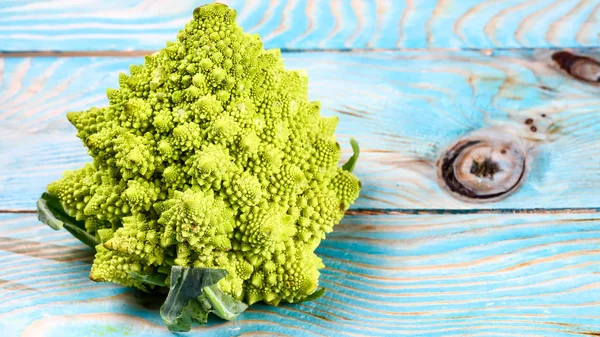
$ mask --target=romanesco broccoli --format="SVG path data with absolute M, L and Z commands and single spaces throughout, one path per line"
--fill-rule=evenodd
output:
M 338 117 L 321 117 L 319 103 L 308 101 L 308 82 L 305 72 L 285 70 L 279 50 L 264 50 L 259 36 L 247 34 L 235 23 L 236 12 L 221 3 L 196 8 L 192 19 L 164 49 L 145 57 L 144 65 L 132 65 L 129 75 L 119 74 L 119 89 L 107 89 L 109 106 L 66 114 L 94 161 L 77 170 L 65 172 L 63 177 L 47 186 L 48 193 L 38 203 L 40 219 L 58 229 L 62 223 L 74 235 L 95 246 L 96 254 L 90 275 L 93 281 L 115 282 L 148 291 L 163 286 L 191 287 L 181 305 L 163 309 L 166 324 L 181 330 L 188 330 L 191 319 L 204 323 L 209 310 L 218 313 L 219 302 L 224 298 L 238 305 L 238 311 L 260 300 L 275 306 L 282 301 L 293 303 L 314 298 L 318 291 L 319 270 L 325 266 L 314 251 L 359 195 L 360 181 L 351 173 L 356 157 L 351 159 L 350 167 L 338 168 L 341 152 L 335 136 Z M 183 275 L 202 275 L 199 271 L 226 271 L 203 284 L 182 279 Z M 201 302 L 186 301 L 203 297 Z M 187 310 L 191 317 L 181 318 Z M 208 309 L 207 302 L 218 308 Z

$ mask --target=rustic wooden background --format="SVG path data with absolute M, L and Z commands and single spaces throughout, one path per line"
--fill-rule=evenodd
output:
M 361 197 L 317 251 L 327 264 L 320 282 L 329 290 L 319 301 L 276 307 L 255 305 L 232 323 L 213 318 L 206 327 L 195 327 L 193 335 L 206 336 L 338 336 L 555 336 L 600 335 L 600 102 L 600 86 L 576 80 L 558 68 L 551 59 L 552 52 L 562 49 L 591 56 L 600 56 L 600 0 L 254 0 L 223 1 L 238 10 L 238 21 L 247 31 L 261 34 L 267 48 L 281 47 L 287 68 L 307 69 L 310 81 L 310 98 L 322 101 L 323 114 L 340 116 L 338 132 L 345 158 L 351 153 L 347 139 L 353 135 L 363 147 L 356 171 L 364 185 Z M 1 336 L 171 336 L 160 320 L 156 302 L 140 299 L 135 291 L 115 285 L 91 282 L 87 277 L 93 252 L 64 232 L 56 232 L 38 222 L 34 213 L 36 199 L 65 169 L 76 168 L 90 160 L 64 113 L 106 104 L 105 88 L 117 86 L 117 74 L 142 61 L 142 56 L 165 45 L 191 17 L 192 9 L 208 1 L 76 0 L 4 0 L 0 2 L 0 326 Z M 512 127 L 519 136 L 536 144 L 530 173 L 522 187 L 508 198 L 495 203 L 473 204 L 457 201 L 437 186 L 434 163 L 441 150 L 468 132 L 498 124 Z M 528 118 L 535 120 L 536 132 L 522 122 Z

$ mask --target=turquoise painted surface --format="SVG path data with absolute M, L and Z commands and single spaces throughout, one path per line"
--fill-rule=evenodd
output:
M 439 52 L 434 51 L 342 53 L 328 52 L 283 54 L 288 69 L 307 69 L 310 78 L 309 97 L 322 102 L 322 115 L 339 115 L 338 138 L 344 151 L 343 161 L 350 155 L 349 136 L 357 138 L 363 150 L 356 171 L 364 186 L 361 196 L 352 209 L 403 209 L 596 208 L 600 203 L 600 171 L 596 160 L 600 155 L 597 136 L 600 129 L 600 87 L 577 81 L 565 74 L 550 61 L 551 52 L 543 50 L 484 52 L 473 51 Z M 35 202 L 48 183 L 60 177 L 62 170 L 77 168 L 90 160 L 64 113 L 107 104 L 105 88 L 116 87 L 119 72 L 127 72 L 130 64 L 141 64 L 142 58 L 77 57 L 73 58 L 9 58 L 1 59 L 0 107 L 0 192 L 0 209 L 34 209 Z M 481 128 L 501 125 L 531 143 L 533 158 L 526 182 L 515 194 L 499 202 L 484 204 L 471 204 L 459 202 L 440 189 L 436 181 L 434 163 L 443 149 L 461 136 Z M 534 132 L 523 121 L 531 117 L 538 131 Z M 579 52 L 598 56 L 596 48 Z
M 575 52 L 599 58 L 600 4 L 597 0 L 329 0 L 223 0 L 238 11 L 238 22 L 249 32 L 260 34 L 267 48 L 303 51 L 325 49 L 329 52 L 284 52 L 286 67 L 309 71 L 311 99 L 322 101 L 322 114 L 340 116 L 338 135 L 346 158 L 350 155 L 349 136 L 359 139 L 363 153 L 356 170 L 364 185 L 361 197 L 343 221 L 316 250 L 327 266 L 322 272 L 321 284 L 329 290 L 319 301 L 276 307 L 256 304 L 232 323 L 216 319 L 184 336 L 574 336 L 600 335 L 600 219 L 598 214 L 600 179 L 599 151 L 600 86 L 575 81 L 550 61 L 551 47 L 576 48 Z M 65 117 L 66 112 L 106 104 L 105 88 L 117 86 L 117 75 L 142 58 L 94 57 L 96 51 L 154 50 L 163 47 L 191 17 L 192 9 L 209 1 L 82 0 L 38 1 L 0 1 L 0 52 L 23 51 L 92 52 L 91 57 L 66 57 L 0 58 L 0 332 L 5 336 L 174 336 L 163 327 L 158 311 L 161 299 L 142 299 L 136 291 L 115 285 L 91 282 L 87 277 L 94 253 L 64 232 L 56 232 L 38 222 L 35 215 L 14 213 L 33 210 L 38 195 L 66 169 L 75 169 L 90 160 Z M 460 202 L 444 193 L 436 184 L 433 163 L 442 149 L 464 134 L 489 126 L 503 126 L 531 144 L 533 165 L 520 191 L 500 202 L 479 205 Z M 349 49 L 402 49 L 401 51 L 348 51 Z M 505 213 L 534 208 L 531 214 Z M 536 132 L 523 122 L 532 117 Z M 409 215 L 394 211 L 435 213 Z
M 268 48 L 303 49 L 392 48 L 500 48 L 593 47 L 598 45 L 598 33 L 600 29 L 600 13 L 597 0 L 460 0 L 334 0 L 330 1 L 314 0 L 222 0 L 238 12 L 238 22 L 246 31 L 260 34 Z M 211 2 L 206 0 L 180 1 L 107 0 L 16 1 L 11 0 L 0 3 L 0 51 L 48 51 L 153 50 L 162 48 L 191 17 L 193 8 Z
M 463 336 L 467 335 L 554 336 L 580 335 L 600 332 L 600 318 L 596 310 L 600 298 L 598 274 L 600 270 L 600 216 L 594 213 L 582 214 L 557 213 L 553 214 L 513 214 L 347 216 L 317 249 L 326 266 L 319 282 L 329 290 L 319 301 L 276 307 L 256 305 L 231 323 L 212 318 L 207 327 L 196 327 L 193 336 L 274 335 L 308 336 L 357 335 L 384 336 Z M 172 336 L 163 326 L 158 313 L 160 299 L 142 300 L 135 291 L 111 284 L 95 283 L 87 279 L 92 255 L 87 247 L 73 239 L 65 232 L 56 232 L 38 222 L 33 215 L 0 215 L 0 326 L 5 336 Z

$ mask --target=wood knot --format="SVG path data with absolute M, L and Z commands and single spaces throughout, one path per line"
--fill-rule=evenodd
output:
M 473 202 L 487 202 L 500 200 L 514 192 L 524 179 L 527 166 L 527 156 L 525 147 L 519 139 L 514 139 L 504 133 L 493 130 L 482 130 L 478 132 L 460 139 L 443 153 L 438 160 L 437 165 L 438 182 L 442 188 L 458 199 Z
M 594 59 L 586 56 L 577 55 L 567 51 L 560 51 L 554 53 L 552 56 L 553 61 L 562 69 L 575 78 L 586 82 L 595 83 L 600 83 L 600 63 Z

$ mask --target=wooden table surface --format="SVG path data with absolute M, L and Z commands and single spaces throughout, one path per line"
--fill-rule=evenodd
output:
M 362 152 L 356 171 L 364 186 L 358 201 L 317 250 L 325 264 L 320 283 L 328 290 L 318 301 L 275 307 L 256 304 L 231 323 L 212 318 L 207 326 L 196 326 L 192 336 L 600 336 L 600 85 L 572 78 L 552 60 L 552 53 L 565 49 L 577 54 L 600 57 L 600 0 L 223 0 L 238 11 L 238 21 L 246 31 L 261 34 L 267 48 L 281 48 L 286 67 L 308 71 L 310 98 L 321 101 L 323 115 L 339 115 L 338 136 L 346 158 L 350 155 L 349 136 L 360 141 Z M 2 0 L 0 4 L 0 336 L 172 336 L 163 325 L 155 302 L 139 298 L 137 292 L 117 285 L 91 282 L 88 277 L 93 252 L 63 231 L 57 232 L 37 222 L 35 202 L 48 183 L 60 177 L 62 170 L 77 168 L 91 160 L 64 113 L 107 104 L 105 89 L 118 87 L 118 74 L 143 61 L 142 56 L 163 47 L 191 17 L 192 9 L 208 1 L 128 0 L 55 0 Z M 517 137 L 533 144 L 530 170 L 522 186 L 505 200 L 476 204 L 457 200 L 438 186 L 435 163 L 441 152 L 466 133 L 498 125 L 511 129 Z

